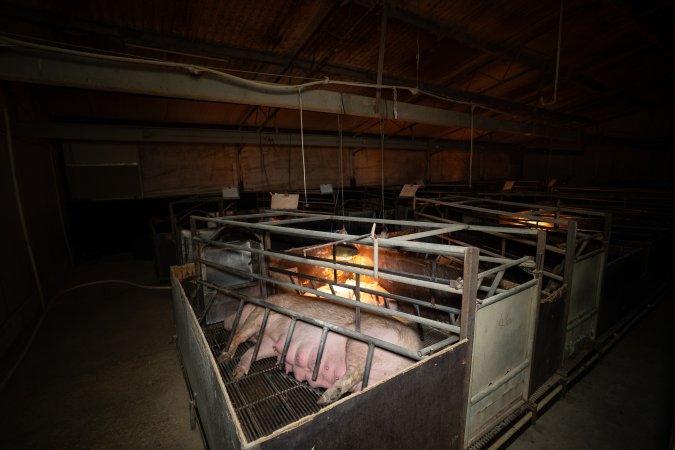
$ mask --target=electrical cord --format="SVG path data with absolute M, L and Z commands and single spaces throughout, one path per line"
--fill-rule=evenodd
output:
M 1 393 L 25 357 L 52 306 L 54 305 L 54 301 L 68 293 L 81 288 L 102 284 L 122 284 L 144 289 L 159 290 L 170 290 L 172 286 L 155 286 L 139 284 L 124 280 L 113 279 L 101 280 L 79 284 L 66 289 L 55 294 L 44 310 L 39 320 L 27 342 L 20 354 L 17 360 L 12 366 L 0 384 L 0 391 Z

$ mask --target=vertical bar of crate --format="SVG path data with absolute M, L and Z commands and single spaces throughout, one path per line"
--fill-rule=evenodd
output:
M 565 353 L 566 355 L 567 332 L 566 331 L 569 318 L 570 305 L 572 300 L 572 286 L 573 274 L 576 256 L 576 242 L 577 222 L 573 220 L 569 220 L 567 223 L 567 235 L 564 266 L 563 281 L 567 288 L 565 295 L 565 300 L 563 318 L 563 323 L 564 329 L 561 341 L 563 360 L 563 366 L 566 359 Z
M 463 361 L 465 368 L 462 393 L 461 431 L 460 440 L 466 448 L 468 442 L 468 419 L 470 403 L 470 390 L 472 357 L 476 315 L 476 305 L 478 285 L 478 273 L 479 251 L 477 247 L 467 247 L 465 251 L 463 275 L 462 302 L 460 316 L 460 342 L 466 340 L 468 345 L 465 359 Z
M 206 271 L 201 262 L 199 262 L 204 245 L 197 241 L 196 239 L 199 234 L 196 224 L 195 218 L 191 215 L 190 220 L 191 243 L 192 247 L 192 259 L 195 265 L 195 272 L 198 280 L 206 280 Z M 198 284 L 196 293 L 198 316 L 204 311 L 204 290 L 202 285 Z
M 269 257 L 264 255 L 260 255 L 260 275 L 269 279 L 268 260 Z M 263 252 L 271 249 L 271 232 L 265 232 L 262 240 Z M 264 279 L 260 279 L 260 292 L 262 298 L 268 298 L 268 288 L 267 283 Z M 251 259 L 253 255 L 251 251 Z M 298 280 L 299 284 L 300 282 L 299 278 Z

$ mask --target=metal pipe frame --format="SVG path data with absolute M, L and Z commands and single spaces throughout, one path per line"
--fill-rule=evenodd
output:
M 233 297 L 255 305 L 275 312 L 286 316 L 292 319 L 298 320 L 323 329 L 324 328 L 352 339 L 368 344 L 372 344 L 377 347 L 405 357 L 418 362 L 422 359 L 417 353 L 374 337 L 363 334 L 331 323 L 305 316 L 294 311 L 267 302 L 261 299 L 242 294 L 236 291 L 218 286 L 202 280 L 197 280 L 198 284 L 215 290 L 225 295 Z
M 568 221 L 577 219 L 576 217 L 560 219 L 559 214 L 579 214 L 605 222 L 607 214 L 603 212 L 590 211 L 578 208 L 567 208 L 558 206 L 544 208 L 540 205 L 530 203 L 508 202 L 483 198 L 469 197 L 462 196 L 463 201 L 449 202 L 439 199 L 435 199 L 415 198 L 416 202 L 420 202 L 424 204 L 432 204 L 438 206 L 447 206 L 495 215 L 508 220 L 526 220 L 547 223 L 554 225 L 565 225 Z M 487 208 L 483 206 L 479 206 L 467 205 L 474 202 L 491 203 L 499 206 L 504 205 L 515 206 L 532 210 L 531 212 L 523 213 Z M 577 236 L 581 238 L 590 238 L 593 236 L 578 232 Z M 555 212 L 557 217 L 553 218 L 544 216 L 540 214 L 550 213 Z
M 347 307 L 357 307 L 375 314 L 383 315 L 391 317 L 395 317 L 409 321 L 418 323 L 443 330 L 448 332 L 459 333 L 459 327 L 401 312 L 383 308 L 373 305 L 348 299 L 335 295 L 330 294 L 310 288 L 273 279 L 260 275 L 242 271 L 200 258 L 198 263 L 237 275 L 244 276 L 271 283 L 307 293 L 311 293 Z
M 526 256 L 502 265 L 486 270 L 482 272 L 479 272 L 478 277 L 479 280 L 483 278 L 487 277 L 493 274 L 503 271 L 508 268 L 516 266 L 533 259 L 529 256 Z
M 466 197 L 460 197 L 467 199 L 461 202 L 450 202 L 434 199 L 416 198 L 415 201 L 424 204 L 430 204 L 436 206 L 442 206 L 473 211 L 493 215 L 508 220 L 522 220 L 529 221 L 534 220 L 538 222 L 547 223 L 554 225 L 567 225 L 571 220 L 578 221 L 576 217 L 560 219 L 541 216 L 538 214 L 549 213 L 555 210 L 557 218 L 560 213 L 569 213 L 586 215 L 588 219 L 602 220 L 603 224 L 601 230 L 594 230 L 589 234 L 577 230 L 576 236 L 580 240 L 592 240 L 590 239 L 602 240 L 606 228 L 606 224 L 610 219 L 608 213 L 591 211 L 575 208 L 563 208 L 559 206 L 552 208 L 543 208 L 539 205 L 529 203 L 507 202 L 493 200 L 480 198 Z M 464 204 L 473 201 L 487 202 L 502 205 L 502 204 L 535 210 L 531 213 L 520 213 L 493 209 L 477 206 L 471 206 Z M 564 254 L 564 251 L 553 246 L 547 246 L 548 251 Z M 419 213 L 420 216 L 433 219 L 434 216 L 421 213 Z M 456 223 L 447 219 L 442 222 L 449 223 Z M 530 225 L 526 222 L 525 226 Z M 521 243 L 527 243 L 522 240 Z
M 336 262 L 312 256 L 292 256 L 285 253 L 281 253 L 249 248 L 198 237 L 191 239 L 197 240 L 202 243 L 218 247 L 239 250 L 251 253 L 255 253 L 267 256 L 272 256 L 295 262 L 305 263 L 311 260 L 314 264 L 332 269 L 335 271 L 339 270 L 361 275 L 370 276 L 374 278 L 375 270 L 363 265 L 346 262 L 341 262 L 340 266 Z M 383 278 L 407 284 L 416 284 L 403 281 L 402 277 L 408 280 L 418 280 L 424 284 L 417 286 L 458 294 L 462 291 L 448 286 L 457 282 L 452 280 L 419 274 L 413 274 L 387 269 L 380 269 L 379 271 L 389 275 L 380 278 Z M 480 258 L 481 261 L 490 262 L 501 263 L 505 261 L 510 264 L 513 260 L 505 258 Z M 433 280 L 432 282 L 448 283 L 448 285 L 443 284 L 431 286 L 427 280 Z M 485 286 L 478 286 L 478 290 L 487 292 L 489 288 Z M 248 277 L 252 275 L 248 272 L 238 272 Z M 503 292 L 504 290 L 500 288 L 496 292 Z M 299 276 L 296 272 L 291 276 Z M 355 270 L 349 270 L 344 268 L 352 268 Z M 321 264 L 323 262 L 329 265 Z
M 217 218 L 207 218 L 196 216 L 191 216 L 199 221 L 219 223 L 225 225 L 244 227 L 264 231 L 269 231 L 281 234 L 322 239 L 330 241 L 341 241 L 346 239 L 351 240 L 358 238 L 360 236 L 347 234 L 342 234 L 320 231 L 291 228 L 278 227 L 264 223 L 253 223 L 239 222 L 237 217 L 227 219 Z M 397 242 L 389 243 L 387 239 L 380 239 L 380 245 L 384 247 L 393 248 L 401 248 L 410 251 L 414 251 L 424 253 L 451 255 L 463 257 L 465 249 L 464 247 L 444 245 L 440 246 L 432 244 L 415 242 Z M 378 223 L 376 219 L 363 221 Z M 395 223 L 397 221 L 388 221 Z
M 500 237 L 511 241 L 516 242 L 535 247 L 537 242 L 532 241 L 522 238 L 516 238 L 500 231 L 496 231 L 490 232 L 489 231 L 485 234 L 490 234 L 496 237 Z M 460 222 L 438 217 L 425 213 L 420 212 L 416 212 L 415 214 L 422 217 L 434 219 L 435 217 L 439 222 L 446 223 L 460 223 Z M 556 247 L 552 245 L 547 245 L 545 250 L 555 253 L 563 255 L 565 254 L 565 250 Z M 498 230 L 501 227 L 491 227 Z
M 308 259 L 298 256 L 258 249 L 243 247 L 232 244 L 218 242 L 198 237 L 192 237 L 193 241 L 195 241 L 219 247 L 239 250 L 259 254 L 265 256 L 271 256 L 290 261 L 302 263 L 307 263 Z M 385 273 L 380 273 L 380 277 L 391 281 L 395 281 L 411 285 L 457 294 L 461 294 L 463 290 L 453 288 L 445 284 L 426 281 L 417 278 L 407 277 Z M 312 259 L 312 264 L 331 269 L 362 275 L 373 277 L 374 270 L 356 268 L 352 266 L 341 264 L 327 262 L 319 259 Z M 246 276 L 252 276 L 248 272 Z
M 524 283 L 516 287 L 509 289 L 505 291 L 482 300 L 476 300 L 479 304 L 479 308 L 485 307 L 492 304 L 519 293 L 537 284 L 538 282 L 536 278 Z
M 360 287 L 360 291 L 366 293 L 383 297 L 385 300 L 387 298 L 412 304 L 425 307 L 431 309 L 445 312 L 453 314 L 457 314 L 461 311 L 458 309 L 442 305 L 438 305 L 425 301 L 386 292 Z M 279 273 L 285 274 L 291 276 L 303 278 L 327 284 L 331 289 L 333 295 L 335 295 L 333 286 L 354 290 L 356 289 L 356 286 L 341 283 L 307 274 L 290 271 L 275 267 L 270 267 L 269 270 Z

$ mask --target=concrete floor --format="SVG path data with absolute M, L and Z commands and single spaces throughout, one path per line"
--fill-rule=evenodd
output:
M 24 360 L 2 393 L 0 400 L 0 448 L 154 448 L 203 449 L 200 432 L 190 430 L 188 407 L 189 398 L 172 337 L 175 332 L 169 291 L 157 291 L 110 284 L 79 289 L 56 300 Z M 116 278 L 151 285 L 157 284 L 151 262 L 134 260 L 127 257 L 118 260 L 111 258 L 81 265 L 76 270 L 66 286 L 94 280 Z
M 56 300 L 25 359 L 0 397 L 0 448 L 164 448 L 203 449 L 199 432 L 189 430 L 188 395 L 173 340 L 174 326 L 169 291 L 152 291 L 117 285 L 105 285 L 80 289 Z M 670 296 L 643 319 L 588 373 L 531 426 L 510 444 L 509 450 L 604 449 L 667 449 L 668 433 L 673 419 L 671 383 L 673 379 L 675 297 Z M 67 285 L 102 279 L 119 278 L 143 284 L 157 285 L 151 262 L 126 258 L 95 261 L 79 266 Z
M 633 450 L 672 449 L 673 443 L 668 443 L 674 416 L 673 406 L 675 398 L 672 384 L 675 379 L 673 367 L 675 355 L 675 295 L 671 294 L 644 317 L 587 373 L 561 398 L 530 427 L 508 446 L 509 450 L 554 450 L 573 449 L 577 450 L 620 449 Z

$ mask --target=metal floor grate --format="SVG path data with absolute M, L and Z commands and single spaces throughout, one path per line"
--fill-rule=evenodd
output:
M 226 364 L 218 363 L 219 371 L 240 423 L 249 442 L 270 434 L 287 425 L 319 411 L 321 407 L 316 403 L 324 390 L 311 387 L 294 379 L 292 375 L 287 375 L 275 365 L 275 358 L 269 358 L 252 363 L 249 374 L 239 380 L 234 380 L 231 374 L 244 352 L 254 344 L 246 342 L 237 349 L 235 358 Z M 217 360 L 227 340 L 229 332 L 225 330 L 222 322 L 204 326 L 203 331 L 212 353 Z M 425 327 L 425 336 L 424 345 L 430 345 L 448 337 L 444 333 Z
M 316 403 L 323 391 L 299 382 L 276 367 L 274 357 L 254 362 L 248 375 L 239 380 L 234 380 L 231 375 L 232 371 L 245 351 L 253 345 L 247 342 L 238 348 L 234 359 L 226 364 L 218 363 L 220 373 L 236 412 L 239 421 L 249 442 L 270 434 L 274 431 L 320 410 L 320 406 Z M 228 334 L 221 322 L 204 327 L 204 334 L 215 359 L 219 356 L 226 342 Z

